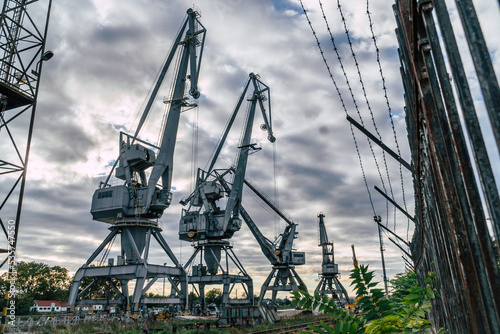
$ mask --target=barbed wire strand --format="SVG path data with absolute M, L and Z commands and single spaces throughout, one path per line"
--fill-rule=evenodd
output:
M 319 50 L 324 63 L 327 69 L 329 75 L 335 88 L 344 111 L 347 116 L 348 112 L 343 98 L 336 81 L 335 80 L 332 73 L 324 54 L 324 52 L 322 48 L 316 33 L 310 20 L 306 10 L 303 4 L 302 0 L 299 0 L 301 6 L 309 25 L 313 35 L 315 39 Z M 359 148 L 353 128 L 352 124 L 349 122 L 352 137 L 354 142 L 360 165 L 365 186 L 367 190 L 369 199 L 372 209 L 374 215 L 377 215 L 374 207 L 370 190 L 368 184 Z
M 377 41 L 373 28 L 373 23 L 370 12 L 369 7 L 369 0 L 367 0 L 367 8 L 366 13 L 369 21 L 369 25 L 376 54 L 376 58 L 379 68 L 380 75 L 388 112 L 390 120 L 394 138 L 395 143 L 398 155 L 401 156 L 401 152 L 394 123 L 392 111 L 389 100 L 387 92 L 387 88 L 385 82 L 385 78 L 382 67 L 380 59 L 380 49 L 378 48 Z M 402 166 L 400 163 L 399 166 L 400 178 L 401 182 L 402 198 L 405 210 L 407 211 L 407 206 L 405 193 L 404 186 L 404 180 L 402 170 Z M 410 221 L 411 220 L 407 219 L 407 240 L 408 240 Z M 395 233 L 395 226 L 394 231 Z
M 373 126 L 381 142 L 382 138 L 378 129 L 374 116 L 366 91 L 365 86 L 357 58 L 354 50 L 349 31 L 347 27 L 347 21 L 342 10 L 342 7 L 339 0 L 337 0 L 337 6 L 340 14 L 344 29 L 345 33 L 354 63 L 355 64 L 359 80 L 368 110 L 370 114 Z M 382 150 L 383 163 L 385 167 L 387 179 L 392 199 L 394 196 L 392 185 L 389 173 L 389 169 L 387 163 L 386 155 L 384 150 Z M 371 141 L 367 138 L 371 149 L 373 158 L 379 174 L 384 192 L 387 193 L 387 192 L 378 161 L 371 145 Z M 388 221 L 389 203 L 386 200 L 386 209 L 387 225 Z M 321 3 L 321 0 L 319 0 L 321 9 L 323 10 Z M 324 16 L 325 20 L 326 22 L 326 16 Z M 331 31 L 330 34 L 333 38 Z

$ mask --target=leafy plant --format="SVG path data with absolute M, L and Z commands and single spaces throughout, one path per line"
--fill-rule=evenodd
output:
M 432 323 L 426 318 L 431 308 L 431 299 L 435 298 L 435 293 L 431 286 L 434 281 L 435 273 L 429 273 L 429 277 L 425 279 L 426 286 L 422 287 L 417 284 L 416 276 L 414 272 L 399 275 L 391 282 L 394 288 L 391 299 L 386 299 L 382 289 L 377 288 L 378 282 L 373 282 L 374 272 L 368 270 L 368 266 L 359 265 L 353 269 L 350 276 L 356 292 L 357 307 L 360 313 L 355 314 L 345 309 L 338 307 L 333 299 L 329 300 L 325 294 L 322 298 L 316 291 L 313 295 L 300 290 L 293 294 L 293 304 L 300 308 L 312 308 L 332 317 L 333 327 L 321 320 L 320 326 L 309 326 L 315 333 L 349 334 L 365 333 L 369 334 L 390 333 L 422 333 L 431 328 Z M 442 328 L 438 333 L 445 333 Z
M 300 308 L 311 308 L 330 315 L 334 324 L 335 324 L 333 328 L 323 321 L 321 321 L 319 326 L 310 325 L 309 327 L 317 333 L 326 333 L 337 334 L 335 333 L 348 334 L 363 333 L 363 328 L 365 324 L 365 319 L 361 317 L 358 317 L 353 313 L 343 308 L 337 306 L 334 299 L 328 300 L 327 294 L 322 297 L 316 292 L 312 295 L 299 289 L 298 292 L 292 292 L 293 296 L 293 305 Z
M 373 282 L 374 275 L 374 271 L 368 271 L 368 266 L 361 265 L 351 271 L 350 277 L 352 281 L 351 286 L 353 286 L 356 292 L 356 296 L 359 300 L 357 303 L 362 314 L 367 322 L 376 319 L 391 315 L 393 314 L 394 304 L 389 300 L 385 299 L 385 295 L 382 289 L 375 288 L 378 284 L 378 282 Z

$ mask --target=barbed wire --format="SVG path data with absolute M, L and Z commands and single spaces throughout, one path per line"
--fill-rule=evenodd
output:
M 327 69 L 329 75 L 335 88 L 344 111 L 346 115 L 349 115 L 341 93 L 332 73 L 324 54 L 321 44 L 313 27 L 306 10 L 303 4 L 302 0 L 299 0 L 301 6 L 309 25 L 315 39 L 322 58 L 325 65 Z M 355 135 L 352 124 L 350 122 L 350 128 L 353 139 L 358 157 L 361 169 L 364 182 L 368 193 L 369 199 L 374 215 L 376 214 L 367 180 L 358 144 Z
M 398 155 L 401 156 L 401 153 L 397 137 L 397 135 L 394 123 L 392 111 L 387 93 L 387 89 L 380 59 L 380 51 L 377 44 L 377 40 L 374 33 L 373 27 L 373 23 L 370 12 L 369 7 L 369 0 L 367 0 L 367 8 L 366 13 L 369 21 L 369 25 L 376 54 L 376 58 L 381 78 L 384 95 L 386 102 L 394 139 Z M 402 170 L 402 166 L 403 165 L 399 164 L 399 168 L 401 184 L 402 194 L 402 198 L 405 210 L 407 211 L 406 197 L 404 189 L 404 182 Z M 407 241 L 408 239 L 410 221 L 411 220 L 407 219 Z M 394 233 L 396 227 L 394 225 Z
M 341 3 L 340 5 L 340 0 L 337 0 L 337 5 L 341 18 L 348 43 L 354 63 L 355 64 L 359 80 L 368 110 L 370 114 L 373 126 L 381 142 L 382 138 L 378 129 L 374 116 L 366 91 L 365 86 L 357 58 L 353 48 L 353 44 L 352 44 L 349 31 L 347 27 L 347 21 L 343 13 Z M 394 198 L 394 195 L 385 152 L 386 151 L 382 150 L 382 155 L 384 164 L 391 197 Z M 371 145 L 371 141 L 367 138 L 370 145 L 370 149 L 372 152 L 372 156 L 375 162 L 383 188 L 385 193 L 387 192 L 378 161 Z M 386 212 L 387 222 L 388 224 L 389 210 L 388 202 L 386 200 Z M 322 9 L 321 0 L 319 0 L 321 9 Z M 324 16 L 324 17 L 326 21 L 326 16 Z M 331 31 L 330 34 L 332 36 Z

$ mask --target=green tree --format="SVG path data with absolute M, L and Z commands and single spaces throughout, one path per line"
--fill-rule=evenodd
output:
M 92 284 L 91 288 L 82 296 L 82 299 L 118 299 L 120 298 L 117 293 L 113 287 L 113 284 L 117 289 L 121 289 L 121 281 L 116 279 L 106 278 L 101 278 L 91 277 L 87 276 L 82 279 L 79 288 L 79 292 L 81 292 L 87 287 Z M 89 267 L 95 267 L 93 264 Z
M 69 289 L 71 281 L 67 269 L 59 266 L 50 266 L 44 263 L 32 262 L 19 262 L 16 267 L 17 272 L 15 276 L 15 287 L 16 313 L 23 314 L 27 313 L 32 305 L 34 300 L 46 300 L 67 301 L 69 294 Z M 7 272 L 0 277 L 0 288 L 4 293 L 7 285 Z
M 217 304 L 215 305 L 220 306 L 222 303 L 222 290 L 217 288 L 216 288 L 209 290 L 205 295 L 206 304 L 208 305 L 212 303 Z
M 148 298 L 163 298 L 163 296 L 159 294 L 151 292 L 148 292 L 144 294 L 143 297 Z
M 400 273 L 395 276 L 390 282 L 392 289 L 389 299 L 393 301 L 395 306 L 398 312 L 402 307 L 406 296 L 410 294 L 410 288 L 418 285 L 417 277 L 414 271 L 409 270 L 404 273 Z
M 191 291 L 188 295 L 188 300 L 191 301 L 198 301 L 200 299 L 198 295 L 193 291 Z

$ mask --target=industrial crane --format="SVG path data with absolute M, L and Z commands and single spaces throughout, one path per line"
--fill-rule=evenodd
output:
M 242 223 L 240 216 L 242 209 L 241 203 L 244 180 L 249 154 L 260 149 L 251 140 L 252 131 L 257 105 L 261 111 L 264 122 L 261 126 L 262 130 L 267 131 L 269 141 L 274 143 L 275 139 L 272 132 L 269 87 L 262 82 L 257 75 L 250 73 L 248 80 L 220 141 L 207 172 L 199 169 L 194 192 L 180 203 L 184 205 L 189 204 L 188 208 L 183 210 L 179 225 L 179 239 L 193 242 L 195 251 L 185 266 L 186 270 L 201 251 L 200 263 L 194 266 L 189 282 L 198 285 L 203 309 L 204 307 L 204 288 L 206 284 L 223 284 L 223 305 L 236 304 L 253 304 L 253 283 L 251 278 L 246 272 L 234 253 L 228 240 L 241 228 Z M 249 99 L 249 106 L 245 121 L 242 139 L 238 149 L 238 153 L 235 166 L 224 170 L 213 169 L 226 139 L 251 84 L 253 91 Z M 229 296 L 235 283 L 241 283 L 247 295 L 247 300 L 230 300 Z M 242 275 L 229 274 L 229 259 L 237 268 Z M 221 263 L 221 252 L 225 252 L 225 268 Z M 234 176 L 232 182 L 227 181 L 225 177 Z M 220 207 L 224 199 L 226 202 L 223 208 Z M 267 101 L 268 113 L 266 113 L 265 102 Z
M 338 266 L 334 260 L 334 249 L 333 242 L 329 242 L 325 226 L 324 219 L 325 215 L 321 213 L 318 216 L 319 240 L 319 244 L 322 248 L 322 253 L 323 257 L 320 281 L 314 292 L 318 292 L 321 296 L 325 295 L 330 295 L 332 299 L 336 302 L 337 306 L 343 307 L 350 302 L 347 292 L 340 282 L 338 276 L 339 275 Z
M 272 265 L 272 269 L 261 288 L 258 304 L 262 304 L 267 291 L 272 291 L 272 297 L 271 301 L 274 305 L 278 291 L 296 291 L 299 289 L 307 292 L 307 287 L 295 270 L 295 265 L 305 265 L 305 253 L 293 251 L 293 241 L 297 236 L 296 228 L 297 224 L 290 219 L 278 206 L 251 182 L 245 179 L 245 183 L 249 189 L 253 192 L 279 216 L 287 223 L 284 231 L 273 243 L 263 235 L 255 223 L 245 209 L 241 206 L 241 212 L 242 216 L 250 230 L 259 244 L 263 253 Z
M 176 38 L 147 103 L 135 132 L 134 136 L 121 132 L 119 142 L 120 154 L 105 182 L 101 182 L 92 199 L 91 213 L 94 220 L 110 224 L 111 232 L 82 267 L 76 273 L 70 292 L 68 305 L 73 312 L 75 304 L 91 303 L 91 301 L 78 300 L 99 280 L 106 280 L 112 284 L 113 279 L 121 282 L 121 291 L 113 284 L 112 289 L 118 293 L 125 310 L 130 310 L 128 291 L 129 280 L 136 280 L 132 299 L 133 311 L 137 311 L 143 294 L 160 278 L 168 278 L 172 285 L 171 296 L 155 303 L 184 304 L 187 300 L 187 289 L 186 272 L 171 250 L 160 232 L 161 228 L 157 220 L 170 205 L 172 198 L 171 188 L 173 168 L 173 160 L 180 115 L 183 108 L 193 106 L 185 94 L 186 83 L 190 82 L 189 94 L 195 99 L 199 98 L 198 81 L 206 30 L 198 19 L 200 13 L 194 9 L 189 9 L 185 20 Z M 159 146 L 152 145 L 138 138 L 139 133 L 147 118 L 166 74 L 176 54 L 180 57 L 176 63 L 172 95 L 164 102 L 170 107 Z M 91 264 L 102 251 L 108 252 L 116 235 L 121 235 L 121 254 L 117 258 L 117 266 L 111 258 L 106 266 L 92 267 Z M 151 236 L 155 238 L 175 266 L 154 265 L 147 263 Z M 78 293 L 81 280 L 86 277 L 95 277 L 93 282 Z M 114 171 L 116 179 L 124 181 L 122 185 L 112 185 L 108 182 Z M 148 278 L 150 283 L 143 286 Z

